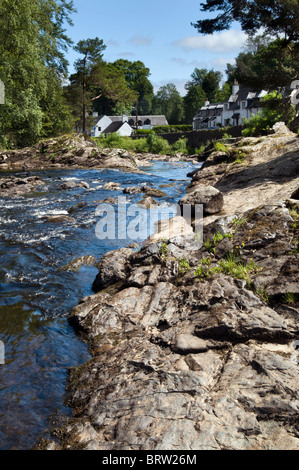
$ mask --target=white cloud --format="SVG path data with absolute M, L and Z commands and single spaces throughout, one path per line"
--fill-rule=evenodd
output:
M 126 58 L 131 57 L 135 57 L 135 54 L 131 52 L 121 52 L 117 54 L 119 55 L 118 56 Z
M 240 49 L 247 37 L 245 33 L 239 30 L 232 30 L 228 31 L 224 31 L 220 33 L 216 33 L 212 35 L 204 36 L 190 36 L 179 40 L 174 43 L 174 45 L 179 47 L 186 51 L 195 50 L 203 50 L 216 53 L 228 53 Z
M 184 58 L 180 57 L 174 57 L 170 60 L 184 67 L 184 66 L 191 67 L 189 66 L 198 67 L 205 67 L 205 62 L 196 60 L 189 61 Z
M 150 45 L 152 42 L 152 37 L 148 35 L 147 36 L 137 35 L 136 35 L 131 38 L 130 38 L 128 42 L 135 45 L 139 46 Z

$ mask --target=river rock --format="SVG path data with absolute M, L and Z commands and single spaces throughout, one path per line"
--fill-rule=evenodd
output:
M 89 184 L 83 181 L 79 182 L 78 183 L 72 180 L 62 183 L 58 188 L 60 190 L 69 190 L 77 188 L 81 188 L 88 189 L 90 188 Z
M 137 186 L 133 186 L 129 187 L 126 187 L 123 191 L 124 194 L 137 194 L 142 192 L 142 188 Z
M 151 244 L 148 239 L 138 251 L 112 252 L 99 265 L 100 292 L 83 300 L 71 312 L 69 321 L 89 343 L 92 358 L 80 367 L 70 370 L 66 402 L 73 410 L 73 417 L 54 433 L 57 439 L 39 448 L 74 449 L 171 451 L 184 450 L 298 450 L 299 366 L 298 227 L 298 208 L 296 202 L 288 200 L 297 187 L 298 145 L 295 136 L 271 136 L 252 144 L 254 151 L 245 168 L 232 164 L 230 169 L 223 163 L 204 169 L 206 181 L 212 176 L 231 204 L 224 214 L 205 218 L 202 247 L 188 249 L 190 235 L 159 239 Z M 246 198 L 246 210 L 235 196 Z M 247 198 L 251 198 L 248 209 Z
M 0 183 L 0 197 L 19 197 L 36 190 L 39 186 L 43 186 L 45 183 L 37 176 L 30 176 L 22 177 L 13 176 L 9 177 L 1 178 Z
M 104 190 L 115 190 L 117 191 L 121 189 L 120 186 L 120 184 L 115 182 L 107 182 L 109 183 L 105 183 L 101 189 Z
M 62 214 L 58 214 L 56 215 L 51 215 L 45 216 L 43 217 L 46 223 L 53 223 L 57 224 L 60 223 L 64 223 L 75 222 L 75 219 L 67 215 Z
M 191 204 L 194 213 L 195 205 L 203 205 L 203 214 L 213 214 L 218 213 L 222 210 L 223 204 L 223 196 L 221 192 L 217 189 L 211 186 L 198 185 L 190 192 L 181 199 L 178 204 L 182 207 L 185 204 Z
M 152 197 L 165 197 L 168 195 L 163 191 L 162 191 L 159 189 L 146 186 L 142 187 L 142 192 L 144 192 L 147 196 Z
M 78 272 L 83 265 L 88 266 L 92 266 L 96 264 L 96 260 L 94 256 L 90 255 L 84 255 L 86 256 L 79 257 L 71 261 L 66 265 L 60 268 L 59 271 L 67 271 Z
M 102 258 L 100 262 L 97 266 L 99 270 L 99 272 L 94 281 L 92 287 L 95 292 L 97 292 L 112 284 L 117 283 L 126 279 L 126 266 L 128 261 L 128 257 L 134 252 L 131 248 L 121 248 L 121 249 L 106 253 Z
M 153 199 L 154 198 L 147 196 L 149 197 L 145 197 L 138 202 L 138 205 L 143 207 L 150 210 L 151 206 L 157 206 L 158 204 L 158 202 Z

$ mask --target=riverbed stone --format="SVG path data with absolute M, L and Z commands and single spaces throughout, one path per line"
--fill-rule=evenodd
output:
M 178 204 L 182 207 L 186 204 L 190 204 L 194 212 L 195 205 L 203 205 L 203 214 L 213 214 L 218 213 L 222 210 L 223 204 L 223 196 L 221 192 L 217 189 L 211 186 L 198 185 L 190 192 L 181 199 Z

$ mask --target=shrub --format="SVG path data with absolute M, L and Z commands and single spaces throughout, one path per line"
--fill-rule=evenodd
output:
M 166 140 L 161 137 L 156 135 L 155 133 L 152 133 L 148 135 L 147 139 L 148 151 L 152 153 L 161 154 L 169 154 L 171 149 L 169 144 Z
M 181 138 L 177 140 L 171 147 L 173 153 L 178 153 L 178 152 L 186 154 L 188 154 L 187 142 L 187 138 Z
M 270 128 L 272 128 L 275 123 L 281 121 L 288 123 L 294 118 L 294 114 L 295 112 L 292 106 L 287 106 L 280 93 L 273 91 L 260 100 L 264 108 L 255 115 L 253 115 L 250 119 L 244 120 L 245 129 L 242 131 L 242 135 L 246 137 L 251 136 L 255 136 L 266 135 Z

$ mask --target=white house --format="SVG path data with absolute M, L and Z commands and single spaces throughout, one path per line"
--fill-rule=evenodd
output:
M 136 123 L 136 116 L 129 116 L 125 115 L 119 116 L 109 116 L 103 115 L 98 117 L 95 125 L 93 129 L 93 133 L 94 137 L 98 137 L 102 134 L 106 134 L 110 133 L 115 132 L 123 136 L 131 136 L 135 128 L 137 128 Z M 151 129 L 155 126 L 169 125 L 168 124 L 166 117 L 161 115 L 150 115 L 146 116 L 138 116 L 138 121 L 137 119 L 139 129 Z
M 100 116 L 96 124 L 93 129 L 93 133 L 94 137 L 98 137 L 102 134 L 116 133 L 122 136 L 131 136 L 133 132 L 133 128 L 129 125 L 128 120 L 128 116 L 115 116 L 111 117 L 104 115 Z
M 236 81 L 232 88 L 232 94 L 224 103 L 220 104 L 217 103 L 211 104 L 206 103 L 200 110 L 193 120 L 193 129 L 195 130 L 200 129 L 241 125 L 244 120 L 249 118 L 262 109 L 260 105 L 260 99 L 266 95 L 267 95 L 267 91 L 263 90 L 257 92 L 247 87 L 240 87 Z
M 222 124 L 222 120 L 223 104 L 219 103 L 209 103 L 209 101 L 206 101 L 204 106 L 200 110 L 198 114 L 194 117 L 193 122 L 193 130 L 204 129 L 214 129 L 220 127 Z

